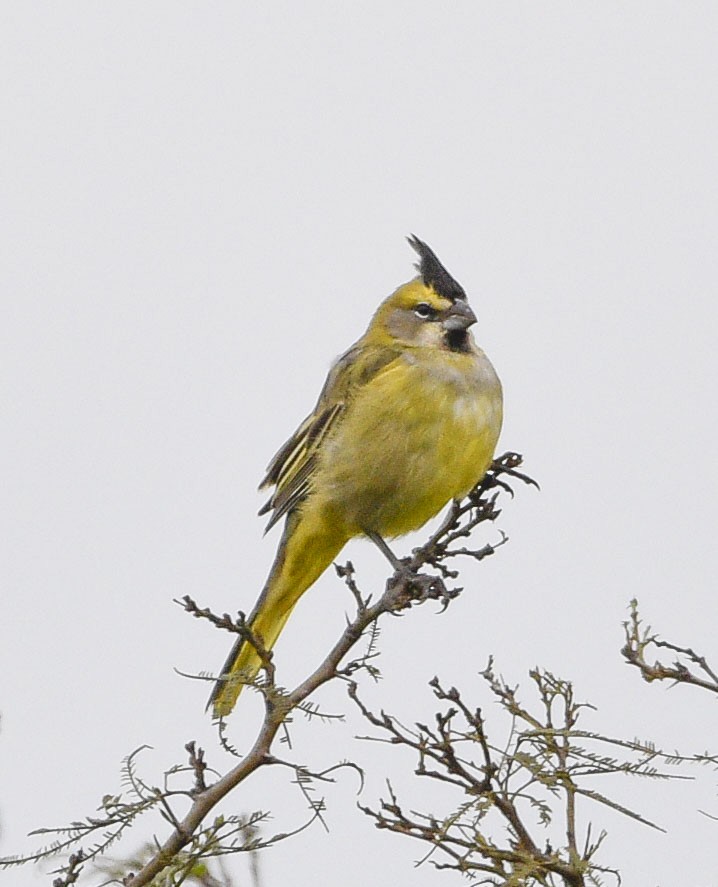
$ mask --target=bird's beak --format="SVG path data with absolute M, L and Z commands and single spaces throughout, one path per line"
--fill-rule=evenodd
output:
M 465 330 L 477 321 L 475 314 L 467 302 L 457 299 L 447 311 L 444 318 L 442 325 L 446 331 L 451 332 Z

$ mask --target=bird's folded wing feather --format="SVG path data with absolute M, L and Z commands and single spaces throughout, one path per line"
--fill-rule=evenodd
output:
M 275 486 L 273 494 L 260 511 L 260 515 L 272 512 L 267 530 L 302 501 L 309 492 L 323 442 L 341 420 L 347 406 L 360 389 L 398 360 L 400 351 L 386 347 L 371 347 L 356 345 L 339 359 L 330 372 L 315 408 L 270 462 L 260 488 Z

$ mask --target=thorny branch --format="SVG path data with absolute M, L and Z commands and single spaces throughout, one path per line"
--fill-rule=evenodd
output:
M 495 504 L 500 491 L 512 494 L 508 479 L 536 485 L 534 481 L 517 470 L 523 461 L 518 454 L 508 453 L 496 460 L 484 479 L 463 502 L 453 503 L 444 522 L 423 546 L 417 548 L 388 581 L 384 592 L 375 602 L 363 596 L 355 582 L 352 564 L 337 568 L 355 598 L 356 613 L 322 663 L 303 682 L 287 693 L 276 684 L 272 656 L 251 631 L 241 612 L 236 620 L 225 614 L 219 617 L 187 596 L 180 603 L 189 614 L 210 621 L 214 626 L 238 634 L 254 646 L 262 661 L 261 676 L 251 683 L 264 697 L 264 716 L 252 747 L 234 767 L 207 786 L 204 751 L 188 742 L 189 767 L 174 767 L 165 777 L 187 770 L 193 774 L 194 786 L 180 791 L 154 788 L 137 779 L 132 767 L 128 764 L 128 781 L 135 800 L 126 803 L 120 796 L 103 798 L 99 817 L 93 817 L 64 829 L 44 829 L 40 833 L 62 835 L 62 839 L 31 856 L 0 859 L 0 865 L 13 865 L 63 852 L 98 833 L 102 839 L 88 851 L 81 849 L 60 871 L 66 875 L 59 885 L 74 883 L 85 860 L 101 858 L 105 851 L 140 814 L 156 808 L 171 827 L 170 834 L 138 871 L 121 878 L 124 887 L 145 887 L 162 872 L 164 878 L 175 872 L 182 881 L 199 859 L 267 846 L 288 835 L 278 835 L 264 842 L 246 837 L 266 814 L 255 814 L 249 818 L 216 816 L 207 826 L 206 821 L 217 805 L 259 768 L 283 763 L 271 755 L 271 746 L 293 710 L 299 708 L 311 714 L 307 700 L 321 686 L 334 678 L 345 678 L 362 668 L 375 675 L 376 669 L 368 662 L 375 654 L 376 622 L 387 613 L 395 613 L 430 599 L 441 601 L 444 609 L 462 590 L 446 587 L 444 580 L 457 578 L 458 573 L 446 566 L 446 561 L 461 556 L 481 560 L 507 541 L 502 533 L 500 542 L 477 549 L 455 546 L 459 540 L 467 539 L 480 523 L 494 521 L 500 513 Z M 370 643 L 364 655 L 341 667 L 348 654 L 368 631 Z M 190 799 L 189 809 L 182 815 L 175 813 L 170 801 L 177 798 Z M 296 767 L 297 780 L 306 796 L 309 772 Z M 312 799 L 310 822 L 321 817 L 322 803 Z M 220 722 L 220 737 L 225 748 L 223 726 Z
M 491 662 L 482 675 L 511 722 L 509 740 L 502 747 L 491 741 L 482 709 L 470 707 L 456 688 L 445 689 L 436 677 L 429 683 L 442 706 L 432 726 L 420 723 L 409 729 L 383 711 L 376 715 L 360 700 L 356 683 L 349 685 L 349 693 L 366 720 L 385 735 L 378 740 L 413 750 L 418 758 L 414 774 L 447 784 L 461 793 L 459 808 L 441 817 L 425 812 L 405 811 L 391 785 L 378 810 L 360 807 L 378 826 L 429 844 L 426 856 L 438 868 L 448 868 L 483 879 L 479 883 L 519 887 L 560 884 L 570 887 L 599 884 L 601 874 L 612 874 L 620 884 L 617 872 L 596 862 L 595 857 L 605 834 L 593 841 L 589 828 L 580 847 L 575 808 L 580 797 L 588 798 L 657 828 L 642 816 L 608 799 L 585 783 L 605 774 L 626 773 L 657 778 L 669 778 L 653 766 L 656 759 L 671 760 L 648 744 L 613 739 L 575 728 L 583 705 L 575 701 L 572 685 L 544 671 L 535 670 L 530 673 L 539 701 L 538 711 L 532 711 L 520 701 L 515 690 L 494 674 Z M 563 826 L 564 844 L 556 848 L 536 835 L 536 825 L 547 827 L 557 818 Z M 622 748 L 627 755 L 622 761 L 600 747 Z M 497 841 L 496 820 L 503 823 L 505 841 Z

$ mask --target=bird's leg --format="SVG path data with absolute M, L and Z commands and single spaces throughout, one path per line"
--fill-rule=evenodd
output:
M 396 609 L 401 610 L 410 605 L 414 601 L 420 602 L 429 598 L 442 600 L 445 608 L 451 598 L 455 596 L 457 592 L 449 592 L 440 577 L 417 573 L 409 566 L 410 558 L 402 560 L 396 557 L 381 535 L 373 531 L 366 530 L 365 535 L 375 543 L 389 561 L 395 571 L 395 576 L 388 580 L 387 589 L 394 586 L 402 588 L 402 594 Z
M 395 570 L 403 572 L 406 570 L 406 566 L 391 550 L 381 535 L 373 531 L 366 530 L 365 534 L 382 552 Z

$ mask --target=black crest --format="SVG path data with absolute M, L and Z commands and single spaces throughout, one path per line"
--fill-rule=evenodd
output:
M 466 300 L 466 293 L 462 287 L 449 273 L 429 246 L 412 234 L 407 240 L 420 257 L 421 261 L 416 265 L 426 286 L 431 286 L 438 295 L 451 300 Z

